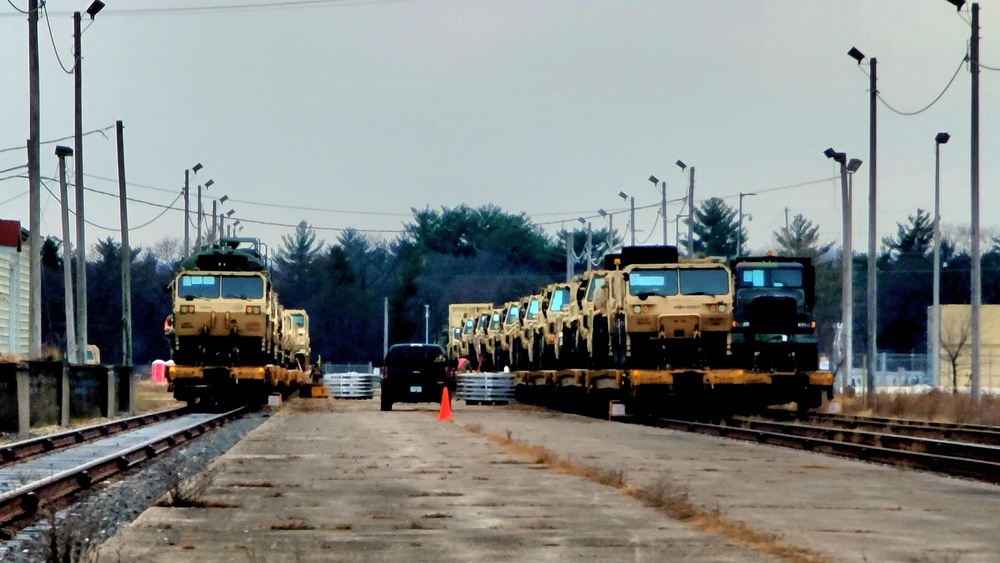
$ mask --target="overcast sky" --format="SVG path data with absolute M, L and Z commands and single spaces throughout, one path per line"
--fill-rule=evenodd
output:
M 945 0 L 700 0 L 696 1 L 528 0 L 271 1 L 267 8 L 246 7 L 257 0 L 106 0 L 107 6 L 83 35 L 84 130 L 102 129 L 124 120 L 129 197 L 179 209 L 185 168 L 203 163 L 191 186 L 213 179 L 204 204 L 224 195 L 249 234 L 274 246 L 293 228 L 259 224 L 254 221 L 293 225 L 305 219 L 329 242 L 346 226 L 392 239 L 411 216 L 410 208 L 495 204 L 509 212 L 525 212 L 551 234 L 583 215 L 603 227 L 598 208 L 616 212 L 615 228 L 624 229 L 628 213 L 619 191 L 636 196 L 638 242 L 663 242 L 651 174 L 665 180 L 670 200 L 686 193 L 687 177 L 674 163 L 679 159 L 696 168 L 695 200 L 718 196 L 737 207 L 739 192 L 757 192 L 744 200 L 751 249 L 766 250 L 788 214 L 803 214 L 820 226 L 823 240 L 841 242 L 841 206 L 838 170 L 821 152 L 830 146 L 867 161 L 855 177 L 854 247 L 866 248 L 868 204 L 868 78 L 846 53 L 852 45 L 878 60 L 879 93 L 897 111 L 917 111 L 934 100 L 961 66 L 952 86 L 932 108 L 907 118 L 878 105 L 878 236 L 888 236 L 918 208 L 933 210 L 934 135 L 941 130 L 953 134 L 942 157 L 942 223 L 966 226 L 970 220 L 970 74 L 962 63 L 971 27 Z M 88 0 L 50 0 L 48 10 L 54 40 L 44 18 L 40 25 L 42 140 L 73 135 L 73 78 L 59 67 L 72 65 L 72 10 L 86 11 Z M 21 146 L 28 135 L 27 18 L 0 2 L 0 149 Z M 1000 72 L 984 69 L 981 78 L 981 207 L 983 228 L 1000 225 Z M 86 187 L 117 193 L 114 128 L 85 138 Z M 0 216 L 28 222 L 27 181 L 22 168 L 0 174 Z M 118 230 L 118 200 L 89 191 L 86 196 L 87 219 L 110 230 L 87 226 L 88 246 Z M 1000 3 L 983 3 L 981 63 L 1000 69 Z M 133 245 L 148 246 L 165 237 L 183 237 L 182 211 L 172 211 L 131 233 Z M 59 202 L 43 190 L 43 235 L 60 236 Z M 128 206 L 133 227 L 149 222 L 164 209 L 134 201 Z M 55 145 L 42 145 L 42 176 L 56 178 Z M 25 152 L 0 151 L 0 171 L 25 164 Z M 671 202 L 669 220 L 682 210 Z M 10 0 L 24 10 L 27 0 Z

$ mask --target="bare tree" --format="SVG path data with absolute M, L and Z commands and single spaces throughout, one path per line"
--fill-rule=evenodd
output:
M 941 343 L 942 357 L 947 359 L 951 365 L 953 394 L 958 392 L 957 378 L 958 370 L 958 360 L 969 343 L 971 332 L 971 315 L 967 309 L 963 315 L 951 316 L 946 323 L 942 317 L 941 328 Z

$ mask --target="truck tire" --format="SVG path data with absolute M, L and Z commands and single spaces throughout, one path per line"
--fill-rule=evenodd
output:
M 381 397 L 381 401 L 380 405 L 381 411 L 392 411 L 392 401 L 390 400 L 383 394 Z

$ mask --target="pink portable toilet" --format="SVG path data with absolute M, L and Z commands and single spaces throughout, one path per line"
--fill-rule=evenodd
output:
M 152 381 L 155 383 L 161 383 L 165 382 L 165 372 L 166 362 L 162 360 L 156 360 L 152 362 L 151 370 L 152 368 Z

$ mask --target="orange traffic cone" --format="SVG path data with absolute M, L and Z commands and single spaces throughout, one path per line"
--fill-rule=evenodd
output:
M 450 404 L 449 392 L 448 387 L 444 386 L 443 390 L 438 419 L 440 421 L 448 421 L 452 419 Z

